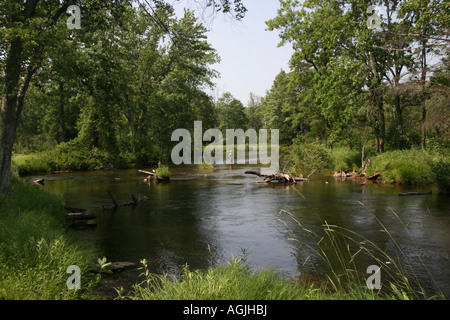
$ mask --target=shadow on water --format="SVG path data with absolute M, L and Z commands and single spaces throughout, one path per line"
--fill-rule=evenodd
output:
M 144 175 L 134 170 L 120 170 L 50 174 L 45 176 L 45 190 L 63 195 L 68 206 L 88 209 L 97 213 L 97 227 L 81 231 L 86 238 L 92 239 L 110 261 L 125 261 L 138 262 L 143 258 L 147 259 L 151 272 L 178 272 L 187 264 L 192 268 L 206 268 L 241 255 L 243 250 L 249 253 L 248 262 L 255 268 L 273 266 L 288 277 L 297 277 L 302 266 L 326 270 L 326 266 L 304 243 L 311 241 L 310 237 L 292 218 L 302 222 L 319 235 L 322 231 L 324 221 L 353 231 L 377 243 L 379 247 L 388 250 L 398 245 L 404 250 L 406 259 L 411 258 L 410 267 L 416 269 L 420 277 L 427 278 L 430 272 L 446 297 L 450 297 L 450 264 L 449 257 L 450 239 L 449 235 L 450 225 L 449 197 L 434 194 L 423 196 L 399 197 L 398 193 L 403 192 L 402 188 L 375 184 L 361 185 L 360 181 L 344 181 L 318 175 L 312 176 L 310 181 L 298 183 L 294 185 L 256 184 L 258 177 L 244 174 L 245 170 L 252 167 L 241 165 L 225 165 L 212 169 L 201 169 L 191 166 L 171 168 L 171 183 L 146 183 Z M 110 190 L 118 202 L 131 202 L 131 195 L 149 197 L 148 201 L 139 205 L 108 209 L 113 204 L 106 190 Z M 400 241 L 396 244 L 386 232 L 380 232 L 380 222 L 388 228 L 391 235 Z M 428 265 L 428 270 L 422 270 L 420 264 L 413 261 L 417 255 Z M 362 261 L 362 267 L 370 265 L 372 261 Z M 285 214 L 282 209 L 293 215 Z

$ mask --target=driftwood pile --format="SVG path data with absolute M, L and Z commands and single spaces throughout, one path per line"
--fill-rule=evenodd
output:
M 361 178 L 373 181 L 376 180 L 377 180 L 381 177 L 380 173 L 377 173 L 373 175 L 367 176 L 363 173 L 359 174 L 355 171 L 338 171 L 333 174 L 333 177 L 338 178 Z
M 261 181 L 255 181 L 255 183 L 269 183 L 273 181 L 283 183 L 295 183 L 299 181 L 308 181 L 309 179 L 307 178 L 291 176 L 287 174 L 281 173 L 272 174 L 268 175 L 261 174 L 261 172 L 257 170 L 247 170 L 246 169 L 245 174 L 253 174 L 263 178 L 263 180 Z
M 156 171 L 154 169 L 153 172 L 146 171 L 142 170 L 138 170 L 138 172 L 143 173 L 149 175 L 144 180 L 149 182 L 154 179 L 157 181 L 155 182 L 162 182 L 167 181 L 170 179 L 168 178 L 164 178 L 156 175 Z M 155 175 L 156 177 L 155 179 Z

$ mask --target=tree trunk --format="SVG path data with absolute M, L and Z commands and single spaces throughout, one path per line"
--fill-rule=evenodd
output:
M 22 46 L 21 40 L 19 37 L 12 40 L 8 47 L 5 68 L 5 80 L 1 106 L 0 115 L 0 194 L 7 194 L 12 192 L 10 180 L 11 162 L 12 152 L 17 130 L 18 122 L 23 106 L 25 95 L 32 77 L 37 69 L 29 65 L 21 78 Z
M 12 192 L 10 181 L 10 176 L 12 149 L 15 138 L 17 125 L 16 108 L 18 100 L 17 94 L 20 76 L 20 55 L 22 51 L 22 44 L 20 38 L 15 38 L 9 45 L 6 62 L 5 71 L 5 81 L 0 114 L 0 194 L 6 194 Z
M 400 95 L 397 91 L 398 91 L 398 85 L 397 83 L 394 89 L 394 101 L 396 117 L 395 118 L 397 128 L 398 136 L 397 145 L 397 149 L 405 149 L 406 147 L 406 143 L 404 137 L 404 133 L 403 118 Z
M 59 84 L 59 93 L 60 97 L 59 111 L 59 115 L 60 133 L 59 142 L 65 142 L 66 138 L 65 114 L 65 108 L 64 103 L 65 105 L 64 88 L 64 84 L 60 79 Z
M 374 98 L 375 104 L 378 110 L 379 116 L 379 127 L 378 124 L 374 124 L 378 127 L 379 131 L 378 132 L 378 144 L 377 151 L 383 153 L 384 151 L 385 129 L 385 121 L 384 106 L 383 93 L 381 89 L 382 82 L 381 77 L 378 72 L 376 68 L 375 60 L 373 56 L 372 52 L 369 52 L 370 64 L 372 70 L 373 76 L 376 80 L 376 84 L 372 90 L 372 94 Z
M 426 150 L 426 117 L 427 113 L 426 106 L 426 98 L 425 94 L 426 86 L 426 75 L 427 69 L 426 71 L 427 66 L 426 61 L 426 40 L 423 40 L 422 44 L 423 46 L 421 56 L 422 54 L 421 68 L 422 66 L 421 75 L 421 92 L 420 96 L 421 102 L 421 108 L 422 112 L 421 123 L 422 136 L 421 143 L 422 150 Z
M 383 153 L 384 151 L 385 130 L 385 117 L 384 110 L 383 97 L 380 93 L 379 101 L 378 102 L 378 106 L 380 117 L 380 125 L 379 144 L 379 152 Z

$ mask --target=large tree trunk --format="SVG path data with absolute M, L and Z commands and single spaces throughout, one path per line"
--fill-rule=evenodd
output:
M 0 194 L 6 194 L 12 192 L 10 180 L 11 161 L 13 145 L 16 137 L 16 131 L 18 124 L 18 120 L 22 111 L 25 95 L 32 77 L 36 69 L 29 65 L 21 78 L 22 46 L 21 40 L 19 37 L 11 41 L 8 47 L 5 68 L 5 80 L 0 113 Z
M 373 56 L 372 52 L 369 52 L 370 64 L 372 70 L 373 76 L 376 80 L 376 84 L 372 90 L 372 94 L 374 98 L 378 111 L 379 121 L 379 125 L 375 124 L 378 128 L 377 151 L 382 153 L 384 151 L 385 129 L 386 125 L 385 124 L 384 103 L 383 94 L 381 87 L 382 83 L 381 78 L 376 68 L 375 60 Z

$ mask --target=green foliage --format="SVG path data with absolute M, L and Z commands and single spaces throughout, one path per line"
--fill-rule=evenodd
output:
M 62 46 L 55 46 L 49 53 L 51 58 L 44 61 L 40 70 L 34 78 L 27 95 L 20 125 L 16 153 L 39 153 L 32 162 L 18 160 L 23 172 L 69 169 L 80 170 L 113 166 L 124 168 L 137 164 L 144 165 L 153 165 L 159 160 L 166 161 L 170 153 L 172 131 L 177 128 L 192 128 L 194 119 L 205 121 L 205 125 L 213 127 L 216 121 L 212 99 L 204 92 L 206 87 L 211 86 L 216 73 L 209 66 L 218 61 L 218 56 L 206 39 L 206 28 L 198 22 L 192 11 L 185 11 L 184 16 L 178 18 L 170 5 L 158 1 L 154 8 L 159 20 L 151 19 L 144 7 L 132 7 L 123 2 L 117 1 L 113 3 L 83 8 L 83 32 L 70 34 L 66 26 L 60 30 Z M 223 9 L 228 12 L 233 12 L 232 8 Z M 112 7 L 109 15 L 108 6 Z
M 333 289 L 329 291 L 338 293 L 358 299 L 374 298 L 407 300 L 416 299 L 446 299 L 436 284 L 436 295 L 429 296 L 419 280 L 417 270 L 411 270 L 410 265 L 411 258 L 428 272 L 427 263 L 416 249 L 417 243 L 408 231 L 410 237 L 403 239 L 390 231 L 391 226 L 386 226 L 376 217 L 375 221 L 380 225 L 380 231 L 393 243 L 393 248 L 386 248 L 385 243 L 380 244 L 373 240 L 363 236 L 356 231 L 347 229 L 337 225 L 330 224 L 326 221 L 322 221 L 322 228 L 317 231 L 312 230 L 305 222 L 298 219 L 294 214 L 281 209 L 281 212 L 300 226 L 307 236 L 307 240 L 301 241 L 296 238 L 290 240 L 297 241 L 316 254 L 327 266 L 326 276 L 328 285 Z M 367 276 L 367 260 L 380 268 L 383 275 L 380 280 L 380 288 L 376 290 L 367 290 L 366 283 L 361 283 Z M 406 230 L 407 226 L 394 211 L 389 212 L 394 218 L 393 223 Z M 408 240 L 407 246 L 399 244 L 400 240 Z M 307 270 L 308 257 L 302 266 Z M 432 276 L 428 273 L 432 283 L 437 284 Z M 361 202 L 362 209 L 366 209 Z
M 357 150 L 353 150 L 347 147 L 334 147 L 330 155 L 330 165 L 329 169 L 335 171 L 339 171 L 341 170 L 346 171 L 353 170 L 357 171 L 361 169 L 361 151 Z M 367 151 L 366 154 L 367 157 Z
M 50 161 L 52 170 L 85 170 L 106 167 L 108 167 L 108 154 L 96 147 L 89 147 L 85 145 L 78 140 L 74 140 L 59 145 L 50 152 Z
M 293 136 L 280 129 L 295 128 L 297 132 L 309 138 L 318 138 L 333 146 L 341 144 L 362 144 L 368 134 L 373 135 L 377 142 L 376 151 L 384 152 L 384 143 L 390 149 L 404 149 L 425 144 L 426 136 L 432 134 L 431 142 L 443 146 L 448 144 L 448 59 L 441 45 L 445 46 L 446 39 L 442 36 L 448 23 L 448 5 L 441 1 L 388 1 L 375 3 L 382 12 L 390 12 L 389 19 L 381 13 L 380 20 L 384 32 L 368 29 L 367 24 L 369 3 L 365 1 L 316 1 L 280 0 L 280 8 L 274 18 L 266 22 L 269 30 L 278 30 L 281 40 L 280 45 L 291 44 L 294 50 L 290 63 L 291 71 L 281 73 L 275 78 L 273 87 L 263 100 L 268 108 L 266 112 L 267 120 L 265 125 L 271 125 L 275 123 L 289 143 Z M 430 81 L 425 80 L 430 73 L 431 53 L 438 55 L 444 63 L 439 65 Z M 405 71 L 421 73 L 424 82 L 418 84 L 414 78 L 400 81 Z M 410 50 L 416 47 L 417 43 L 426 46 L 421 52 Z M 389 50 L 396 47 L 400 50 Z
M 320 143 L 312 141 L 307 141 L 300 139 L 296 139 L 292 145 L 284 153 L 283 151 L 284 157 L 283 162 L 287 162 L 289 169 L 288 170 L 294 173 L 298 173 L 307 174 L 314 170 L 322 170 L 328 168 L 330 164 L 331 158 L 330 150 Z
M 279 273 L 273 268 L 264 268 L 254 272 L 245 261 L 245 257 L 241 258 L 234 258 L 227 264 L 203 271 L 197 270 L 190 270 L 187 265 L 178 279 L 166 274 L 160 275 L 149 273 L 146 260 L 142 261 L 144 265 L 143 272 L 145 279 L 142 283 L 136 285 L 130 294 L 120 296 L 121 299 L 146 300 L 279 300 L 344 299 L 372 299 L 377 298 L 370 291 L 361 287 L 357 290 L 348 292 L 328 290 L 324 285 L 320 286 L 283 279 Z
M 211 164 L 209 164 L 203 161 L 202 164 L 200 164 L 198 165 L 200 169 L 212 169 L 215 167 Z
M 450 193 L 450 160 L 448 156 L 447 159 L 440 159 L 436 161 L 431 163 L 431 168 L 434 180 L 436 182 L 438 189 L 440 193 Z
M 158 167 L 155 174 L 156 178 L 161 178 L 166 179 L 170 178 L 170 171 L 168 166 L 167 165 L 163 165 L 160 163 L 158 163 Z
M 46 193 L 36 186 L 17 183 L 14 187 L 14 195 L 0 199 L 0 265 L 2 272 L 0 279 L 0 299 L 23 299 L 27 300 L 56 299 L 77 299 L 91 297 L 93 284 L 89 280 L 89 265 L 94 255 L 93 251 L 82 244 L 66 232 L 66 224 L 62 199 L 58 196 Z M 66 270 L 71 265 L 78 265 L 82 271 L 82 290 L 68 290 L 66 284 L 68 276 Z
M 50 159 L 49 152 L 39 152 L 41 153 L 29 154 L 13 154 L 12 161 L 13 165 L 17 170 L 20 175 L 42 172 L 46 172 L 51 170 Z
M 429 185 L 433 183 L 433 176 L 430 164 L 432 160 L 431 155 L 420 150 L 397 150 L 395 151 L 389 151 L 372 158 L 371 157 L 372 163 L 367 172 L 368 175 L 377 173 L 381 173 L 383 181 L 409 185 L 415 185 L 420 184 L 425 185 Z
M 300 114 L 303 115 L 302 113 L 297 111 L 297 96 L 297 89 L 293 85 L 294 81 L 292 80 L 295 75 L 294 74 L 281 71 L 276 77 L 271 88 L 261 100 L 260 109 L 261 107 L 263 127 L 271 129 L 278 129 L 280 136 L 280 144 L 287 145 L 291 144 L 296 135 L 304 131 L 303 121 L 299 120 Z
M 225 137 L 226 133 L 226 129 L 247 129 L 248 118 L 245 112 L 245 108 L 242 103 L 242 102 L 235 98 L 228 91 L 221 96 L 216 103 L 216 111 L 218 122 L 218 128 Z

